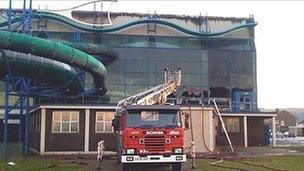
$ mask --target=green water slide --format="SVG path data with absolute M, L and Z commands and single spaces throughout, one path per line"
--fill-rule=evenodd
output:
M 59 39 L 48 39 L 50 40 L 58 42 L 63 44 L 77 49 L 85 52 L 94 56 L 102 56 L 102 60 L 101 58 L 103 64 L 106 65 L 112 62 L 117 59 L 119 55 L 114 51 L 110 48 L 107 47 L 103 45 L 97 44 L 76 42 L 72 42 Z M 108 60 L 105 60 L 106 59 Z
M 102 63 L 92 56 L 81 51 L 63 44 L 53 41 L 18 33 L 13 33 L 5 31 L 0 31 L 0 49 L 4 49 L 18 52 L 28 54 L 30 54 L 57 61 L 59 61 L 88 72 L 93 76 L 95 85 L 94 93 L 99 95 L 103 95 L 107 92 L 106 85 L 106 78 L 107 72 L 105 67 Z M 0 70 L 4 69 L 2 66 Z
M 8 71 L 2 70 L 7 67 L 5 61 L 3 54 L 7 56 L 6 57 L 12 76 L 17 76 L 27 78 L 29 78 L 39 84 L 44 85 L 50 87 L 62 87 L 68 83 L 71 79 L 70 85 L 69 83 L 66 87 L 68 91 L 67 94 L 73 94 L 77 92 L 82 92 L 83 88 L 80 83 L 77 79 L 72 79 L 76 77 L 77 73 L 74 68 L 64 63 L 57 61 L 28 54 L 4 50 L 4 54 L 0 53 L 0 66 L 1 70 L 0 75 L 0 79 L 3 80 Z

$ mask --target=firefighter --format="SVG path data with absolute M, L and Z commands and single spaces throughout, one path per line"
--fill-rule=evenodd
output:
M 102 139 L 99 143 L 98 141 L 97 152 L 97 169 L 100 169 L 100 163 L 103 162 L 103 158 L 105 147 L 104 146 L 104 142 Z
M 192 160 L 192 169 L 195 169 L 196 166 L 195 165 L 196 149 L 194 141 L 191 141 L 191 145 L 189 151 L 190 149 L 190 156 Z

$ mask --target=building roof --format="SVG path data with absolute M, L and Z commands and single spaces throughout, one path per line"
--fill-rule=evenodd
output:
M 243 113 L 225 113 L 227 112 L 223 113 L 222 111 L 221 115 L 224 116 L 237 116 L 244 117 L 242 116 L 255 117 L 276 117 L 277 115 L 277 113 L 273 112 L 259 112 Z
M 201 19 L 202 21 L 207 20 L 222 21 L 226 21 L 241 22 L 245 20 L 253 20 L 254 22 L 254 18 L 251 16 L 246 18 L 244 17 L 232 17 L 212 16 L 202 16 L 198 15 L 196 16 L 185 15 L 167 14 L 162 14 L 138 13 L 118 12 L 111 12 L 111 17 L 115 18 L 116 17 L 137 17 L 142 18 L 140 17 L 145 17 L 149 16 L 158 18 L 169 19 L 188 20 L 193 22 L 195 23 L 199 23 Z M 107 12 L 91 11 L 82 11 L 76 10 L 72 12 L 72 15 L 87 16 L 97 15 L 98 16 L 103 16 L 107 17 L 108 13 Z
M 303 120 L 298 123 L 299 124 L 304 124 L 304 120 Z
M 295 120 L 297 120 L 297 118 L 289 112 L 285 110 L 280 110 L 282 111 L 278 111 L 278 115 L 276 116 L 281 117 L 289 117 Z
M 180 106 L 178 105 L 130 105 L 126 106 L 126 109 L 133 110 L 141 109 L 148 110 L 155 110 L 153 109 L 162 110 L 168 109 L 173 110 L 180 110 Z
M 116 108 L 116 104 L 102 104 L 94 105 L 90 104 L 82 105 L 68 104 L 65 104 L 61 105 L 41 105 L 31 111 L 32 112 L 38 109 L 44 108 L 59 109 L 102 109 L 115 110 Z M 224 116 L 236 116 L 265 117 L 272 117 L 277 116 L 277 113 L 275 112 L 262 112 L 238 113 L 221 112 L 221 115 Z M 159 106 L 155 105 L 156 108 L 159 109 L 165 108 L 166 109 L 170 108 L 171 109 L 177 109 L 188 110 L 189 108 L 189 106 L 171 105 L 165 105 Z M 145 106 L 143 105 L 139 107 L 135 105 L 130 105 L 126 107 L 129 109 L 136 109 L 141 108 L 141 109 L 146 107 L 147 109 L 151 109 L 151 106 Z M 202 109 L 202 106 L 196 106 L 198 105 L 194 106 L 191 106 L 192 111 L 193 110 Z M 209 107 L 204 107 L 205 110 L 214 110 L 213 108 Z

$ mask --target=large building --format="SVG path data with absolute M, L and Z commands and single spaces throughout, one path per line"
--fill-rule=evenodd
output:
M 256 79 L 256 53 L 254 39 L 254 27 L 256 24 L 253 18 L 236 18 L 193 16 L 189 16 L 125 13 L 111 13 L 112 26 L 108 26 L 110 31 L 104 33 L 81 27 L 81 24 L 77 27 L 66 18 L 59 20 L 44 18 L 46 19 L 34 19 L 32 25 L 33 35 L 49 39 L 60 41 L 68 41 L 76 44 L 80 44 L 87 47 L 82 49 L 93 55 L 106 64 L 108 75 L 107 79 L 108 85 L 108 94 L 110 98 L 110 102 L 114 103 L 121 99 L 162 83 L 164 69 L 176 70 L 178 67 L 182 68 L 182 82 L 183 88 L 179 91 L 179 95 L 186 93 L 190 94 L 195 92 L 198 97 L 207 98 L 211 97 L 226 98 L 233 105 L 233 97 L 245 95 L 236 92 L 246 92 L 250 94 L 250 98 L 242 98 L 241 101 L 246 103 L 250 110 L 255 110 L 257 106 L 256 97 L 257 92 Z M 100 22 L 107 23 L 107 13 L 101 13 L 86 11 L 74 11 L 72 14 L 75 19 L 88 23 Z M 116 57 L 109 57 L 94 51 L 96 47 L 106 47 L 116 53 Z M 85 85 L 89 88 L 93 83 L 92 78 L 87 73 Z M 244 108 L 240 103 L 234 103 Z M 146 22 L 137 22 L 142 20 L 146 20 Z M 3 105 L 3 98 L 1 102 Z
M 207 130 L 209 148 L 214 149 L 216 145 L 228 145 L 219 126 L 219 122 L 208 110 L 202 111 L 200 106 L 204 105 L 212 107 L 211 100 L 216 98 L 221 108 L 228 131 L 232 137 L 233 144 L 242 146 L 267 144 L 264 140 L 267 136 L 264 130 L 264 119 L 276 117 L 274 113 L 260 113 L 257 108 L 256 53 L 254 38 L 254 28 L 256 24 L 253 17 L 241 18 L 170 15 L 127 13 L 111 13 L 112 26 L 104 26 L 102 33 L 98 25 L 89 26 L 82 23 L 108 23 L 107 13 L 87 11 L 73 11 L 72 15 L 76 21 L 60 16 L 49 16 L 33 19 L 32 29 L 33 35 L 70 44 L 91 54 L 105 64 L 108 74 L 107 78 L 108 90 L 106 101 L 99 97 L 85 97 L 74 100 L 67 100 L 60 98 L 34 99 L 34 103 L 38 106 L 31 112 L 31 132 L 30 147 L 40 154 L 55 153 L 62 153 L 70 151 L 79 152 L 95 151 L 95 145 L 98 139 L 107 139 L 106 145 L 108 150 L 115 150 L 115 140 L 112 129 L 109 125 L 114 113 L 115 103 L 124 98 L 163 83 L 163 72 L 166 67 L 173 71 L 182 67 L 182 86 L 171 98 L 181 104 L 190 103 L 197 111 L 196 118 L 210 124 L 207 126 L 197 125 L 197 137 Z M 86 73 L 85 84 L 88 89 L 94 84 L 92 77 Z M 64 136 L 71 142 L 79 142 L 73 145 L 60 143 Z M 104 55 L 104 49 L 114 55 Z M 63 115 L 69 115 L 68 120 L 63 120 Z M 97 115 L 102 115 L 101 120 L 97 120 Z M 78 134 L 64 134 L 68 132 Z M 102 47 L 101 51 L 95 50 Z M 68 122 L 68 127 L 63 124 Z M 188 137 L 186 142 L 191 142 Z M 188 107 L 183 107 L 184 111 Z
M 108 76 L 109 94 L 111 98 L 111 102 L 116 102 L 121 99 L 162 83 L 163 77 L 163 69 L 168 68 L 175 71 L 177 67 L 182 68 L 182 79 L 183 91 L 190 91 L 194 89 L 200 92 L 202 97 L 216 97 L 232 99 L 234 91 L 243 91 L 253 93 L 256 97 L 256 54 L 254 40 L 254 28 L 255 22 L 253 18 L 236 18 L 189 16 L 165 15 L 158 15 L 119 13 L 111 13 L 111 19 L 114 27 L 118 25 L 122 25 L 145 18 L 153 18 L 170 23 L 166 25 L 155 23 L 147 23 L 132 25 L 106 34 L 79 31 L 75 28 L 51 20 L 47 20 L 44 28 L 39 27 L 38 23 L 33 25 L 34 32 L 38 32 L 45 31 L 50 38 L 55 39 L 62 39 L 72 41 L 79 41 L 83 43 L 89 43 L 100 44 L 108 47 L 118 53 L 118 58 L 112 62 L 107 66 Z M 74 18 L 85 22 L 99 22 L 100 18 L 104 23 L 108 23 L 106 13 L 101 13 L 78 11 L 73 12 Z M 252 106 L 256 108 L 256 98 L 249 99 Z M 201 35 L 195 35 L 191 32 L 198 33 L 204 33 Z M 190 30 L 191 34 L 187 34 Z M 78 40 L 74 39 L 78 36 Z

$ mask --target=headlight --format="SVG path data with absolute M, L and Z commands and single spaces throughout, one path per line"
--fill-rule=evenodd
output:
M 170 144 L 171 142 L 172 141 L 168 138 L 165 139 L 165 144 Z
M 182 154 L 183 153 L 183 149 L 181 148 L 175 148 L 174 151 L 175 154 Z
M 133 149 L 126 149 L 126 153 L 129 154 L 134 154 L 135 152 L 135 150 Z
M 139 144 L 144 144 L 145 143 L 145 139 L 141 138 L 139 140 Z

